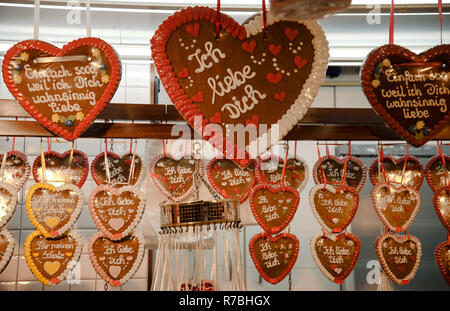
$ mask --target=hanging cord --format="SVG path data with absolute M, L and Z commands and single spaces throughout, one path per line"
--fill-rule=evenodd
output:
M 319 144 L 317 141 L 317 147 L 318 157 L 320 173 L 320 180 L 321 184 L 324 184 L 324 189 L 325 189 L 327 182 L 327 181 L 324 170 L 322 166 L 323 159 L 322 159 L 319 146 Z
M 134 148 L 132 156 L 132 160 L 130 165 L 130 169 L 128 179 L 128 184 L 131 184 L 132 179 L 134 178 L 135 166 L 135 162 L 136 150 L 137 144 L 138 143 L 134 144 Z M 130 148 L 132 147 L 130 144 Z M 131 148 L 130 151 L 131 153 Z
M 438 0 L 439 19 L 440 23 L 440 43 L 442 46 L 443 42 L 443 28 L 442 11 L 442 0 Z
M 285 158 L 284 160 L 282 172 L 280 183 L 281 187 L 284 187 L 285 185 L 285 173 L 287 164 L 287 160 L 289 151 L 289 145 L 287 142 L 286 147 Z
M 91 27 L 92 29 L 91 22 L 91 15 L 90 4 L 90 0 L 86 0 L 86 35 L 87 37 L 91 37 Z
M 395 12 L 394 4 L 394 0 L 391 0 L 390 14 L 389 29 L 389 44 L 394 44 L 394 10 Z
M 3 183 L 4 179 L 4 174 L 6 162 L 8 146 L 8 138 L 6 139 L 5 148 L 3 154 L 3 156 L 1 165 L 0 170 L 1 180 Z
M 437 140 L 437 147 L 438 155 L 440 155 L 444 174 L 445 174 L 444 179 L 444 186 L 448 186 L 449 184 L 449 173 L 447 169 L 445 157 L 444 153 L 443 153 L 441 144 Z
M 266 5 L 265 0 L 262 0 L 262 10 L 263 22 L 264 38 L 265 40 L 267 37 L 267 16 Z
M 107 148 L 107 138 L 105 138 L 105 143 L 104 158 L 105 168 L 108 185 L 109 184 L 111 183 L 111 177 L 109 168 L 109 164 Z M 111 145 L 112 147 L 112 144 Z
M 40 15 L 40 0 L 35 0 L 34 3 L 34 34 L 33 36 L 34 40 L 38 40 L 39 38 L 39 33 Z
M 65 181 L 65 185 L 68 186 L 70 182 L 70 172 L 72 164 L 73 159 L 74 147 L 74 141 L 72 141 L 72 145 L 70 154 L 69 159 L 67 170 L 66 178 Z
M 410 145 L 406 144 L 406 154 L 405 159 L 402 170 L 401 176 L 400 185 L 403 186 L 404 175 L 406 170 L 407 164 L 409 157 L 409 146 Z
M 219 40 L 220 34 L 220 26 L 221 8 L 221 1 L 219 0 L 217 0 L 217 11 L 215 23 L 216 25 L 216 40 Z
M 45 183 L 47 182 L 46 173 L 46 166 L 44 154 L 42 143 L 42 137 L 40 143 L 40 148 L 41 166 L 42 178 L 42 182 Z

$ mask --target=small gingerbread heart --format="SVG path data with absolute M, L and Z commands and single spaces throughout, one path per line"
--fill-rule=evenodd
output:
M 448 232 L 450 232 L 450 185 L 445 187 L 441 187 L 438 191 L 435 192 L 433 198 L 433 202 L 434 208 L 441 222 Z
M 15 244 L 15 240 L 13 236 L 6 228 L 2 228 L 1 230 L 0 228 L 0 273 L 5 269 L 9 262 L 12 256 L 14 250 Z
M 13 187 L 10 183 L 0 182 L 0 228 L 2 228 L 10 219 L 14 213 L 16 208 L 17 202 L 18 197 L 17 188 Z
M 449 241 L 445 241 L 441 243 L 440 243 L 435 250 L 435 259 L 441 273 L 448 285 L 450 286 L 450 243 Z
M 425 169 L 425 176 L 428 183 L 430 187 L 434 192 L 445 186 L 450 184 L 450 156 L 444 155 L 443 156 L 439 155 L 434 155 L 428 162 Z M 445 166 L 444 168 L 443 161 L 444 156 Z
M 6 153 L 7 155 L 5 165 L 3 169 L 2 181 L 11 185 L 18 191 L 21 189 L 28 179 L 31 170 L 30 165 L 25 154 L 19 151 L 14 150 Z M 0 162 L 2 162 L 4 155 L 0 155 Z
M 414 277 L 419 266 L 422 254 L 420 241 L 415 237 L 411 235 L 397 236 L 391 233 L 387 233 L 378 237 L 375 242 L 375 246 L 378 258 L 384 270 L 391 279 L 396 283 L 400 285 L 408 284 Z

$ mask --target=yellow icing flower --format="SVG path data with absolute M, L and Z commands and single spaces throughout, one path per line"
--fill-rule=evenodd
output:
M 390 63 L 389 59 L 384 59 L 382 63 L 384 65 L 382 66 L 389 67 L 390 67 L 391 63 Z
M 373 80 L 372 82 L 372 86 L 375 88 L 376 88 L 380 85 L 380 81 L 376 79 L 377 80 Z
M 14 83 L 16 84 L 20 84 L 22 80 L 21 76 L 17 75 L 16 74 L 13 78 Z
M 425 123 L 422 121 L 418 121 L 416 124 L 416 128 L 417 130 L 421 130 L 425 127 Z
M 53 114 L 52 117 L 52 122 L 56 123 L 60 120 L 60 116 L 57 114 Z
M 96 48 L 95 47 L 92 51 L 92 55 L 95 57 L 101 56 L 100 55 L 100 50 Z
M 23 61 L 28 61 L 29 57 L 29 54 L 25 52 L 23 52 L 22 54 L 21 52 L 20 59 Z
M 108 83 L 110 78 L 109 77 L 108 75 L 103 75 L 101 79 L 103 81 L 101 82 Z
M 80 111 L 81 112 L 77 112 L 76 116 L 76 120 L 77 120 L 81 121 L 84 117 L 84 113 Z

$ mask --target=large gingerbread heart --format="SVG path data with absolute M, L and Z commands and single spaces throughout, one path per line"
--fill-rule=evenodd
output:
M 445 168 L 443 164 L 443 160 L 441 155 L 434 155 L 428 162 L 425 169 L 425 176 L 428 183 L 430 187 L 434 192 L 443 187 L 450 184 L 450 156 L 444 155 Z
M 291 187 L 275 187 L 263 184 L 259 184 L 251 190 L 249 202 L 252 212 L 256 220 L 265 232 L 272 234 L 276 234 L 282 231 L 290 223 L 296 212 L 300 201 L 299 194 L 297 190 Z
M 380 219 L 387 228 L 392 231 L 399 232 L 406 231 L 415 218 L 420 208 L 421 200 L 419 192 L 412 188 L 393 185 L 393 184 L 390 185 L 384 184 L 378 184 L 372 191 L 372 201 L 376 212 Z
M 39 40 L 30 40 L 19 42 L 9 49 L 4 58 L 2 67 L 3 79 L 9 90 L 25 110 L 43 126 L 54 133 L 70 141 L 76 139 L 89 127 L 113 96 L 119 84 L 121 77 L 121 65 L 115 50 L 103 40 L 96 38 L 82 38 L 70 42 L 61 48 Z
M 8 183 L 4 182 L 0 182 L 0 228 L 2 228 L 10 219 L 14 213 L 17 203 L 18 196 L 17 189 L 12 186 Z
M 393 130 L 415 147 L 421 146 L 431 139 L 449 124 L 450 110 L 448 110 L 450 81 L 448 77 L 448 67 L 450 63 L 450 45 L 442 45 L 434 47 L 418 55 L 403 47 L 391 44 L 382 46 L 372 51 L 367 57 L 361 70 L 361 78 L 362 88 L 368 100 L 374 109 Z
M 293 267 L 297 259 L 299 250 L 299 242 L 295 235 L 284 233 L 274 237 L 265 233 L 261 233 L 252 237 L 249 246 L 250 254 L 256 268 L 264 279 L 271 284 L 277 284 L 287 276 Z
M 46 239 L 39 231 L 33 231 L 27 238 L 25 242 L 25 250 L 24 255 L 29 268 L 38 280 L 45 285 L 50 286 L 54 286 L 66 278 L 75 267 L 81 255 L 83 244 L 83 239 L 77 232 L 73 231 L 61 237 L 54 239 Z
M 316 184 L 321 184 L 325 183 L 339 186 L 342 179 L 346 158 L 339 158 L 335 156 L 329 155 L 320 158 L 315 164 L 313 170 L 313 179 Z M 366 181 L 366 167 L 362 161 L 356 157 L 348 156 L 347 159 L 347 166 L 345 178 L 345 184 L 356 189 L 357 193 L 361 191 Z
M 411 235 L 397 236 L 391 233 L 387 233 L 378 237 L 375 242 L 375 246 L 378 258 L 384 270 L 391 279 L 396 283 L 400 285 L 408 284 L 414 277 L 419 266 L 422 254 L 420 241 L 415 237 Z
M 0 230 L 0 273 L 5 269 L 9 262 L 12 256 L 14 250 L 15 244 L 15 240 L 12 234 L 5 228 L 4 228 Z
M 161 24 L 151 40 L 152 57 L 162 82 L 171 100 L 190 125 L 206 140 L 211 138 L 210 142 L 218 149 L 235 158 L 234 150 L 243 150 L 246 146 L 251 156 L 255 157 L 275 144 L 281 139 L 303 118 L 317 93 L 325 76 L 328 59 L 328 43 L 322 30 L 316 21 L 294 21 L 282 20 L 268 13 L 265 28 L 262 15 L 257 16 L 244 25 L 240 25 L 229 16 L 221 14 L 218 20 L 220 33 L 217 39 L 216 22 L 217 11 L 206 7 L 189 7 L 173 14 Z M 236 145 L 237 140 L 231 137 L 247 125 L 256 126 L 255 136 L 246 140 L 245 133 L 241 132 L 244 143 Z
M 91 194 L 89 201 L 89 210 L 97 226 L 106 237 L 111 240 L 119 240 L 131 233 L 141 219 L 145 206 L 144 194 L 135 186 L 124 186 L 119 188 L 115 188 L 110 185 L 100 185 Z
M 45 238 L 54 238 L 64 235 L 74 225 L 80 214 L 84 204 L 84 196 L 82 191 L 74 185 L 69 184 L 56 187 L 50 184 L 42 183 L 37 183 L 30 188 L 26 195 L 26 207 L 28 215 L 32 223 Z
M 107 152 L 107 161 L 109 165 L 110 181 L 112 185 L 120 187 L 126 185 L 140 185 L 145 175 L 145 166 L 140 156 L 135 153 L 134 166 L 134 171 L 130 179 L 130 170 L 132 165 L 133 157 L 133 153 L 127 153 L 121 156 L 112 152 Z M 97 185 L 106 184 L 108 183 L 107 171 L 106 168 L 104 151 L 95 157 L 91 164 L 91 174 Z
M 59 186 L 63 185 L 68 177 L 70 178 L 70 182 L 80 188 L 82 187 L 89 173 L 89 166 L 88 159 L 85 153 L 79 150 L 73 150 L 72 162 L 69 169 L 71 149 L 61 154 L 55 151 L 49 151 L 44 153 L 45 169 L 45 176 L 46 182 L 55 186 Z M 32 170 L 34 179 L 38 183 L 44 181 L 42 169 L 42 161 L 39 155 L 34 161 Z
M 254 160 L 249 161 L 245 167 L 241 166 L 234 161 L 223 159 L 214 158 L 214 159 L 210 161 L 207 167 L 207 176 L 210 183 L 217 192 L 223 197 L 227 199 L 236 199 L 243 203 L 247 198 L 256 180 L 255 176 L 256 164 Z
M 256 177 L 259 184 L 280 184 L 284 166 L 284 159 L 274 155 L 268 157 L 259 159 L 256 173 Z M 284 185 L 296 189 L 301 192 L 307 183 L 309 175 L 309 171 L 307 162 L 297 156 L 296 158 L 288 158 L 286 162 L 284 181 Z
M 310 205 L 315 217 L 326 232 L 338 233 L 343 231 L 351 222 L 355 215 L 359 205 L 359 194 L 353 187 L 343 186 L 337 187 L 337 188 L 330 185 L 319 184 L 312 188 L 309 195 Z
M 396 159 L 389 156 L 384 156 L 382 163 L 383 164 L 387 174 L 386 178 L 391 182 L 399 184 L 401 183 L 405 186 L 418 190 L 420 189 L 424 179 L 424 172 L 423 167 L 419 159 L 413 156 L 401 157 Z M 376 159 L 371 165 L 369 171 L 370 180 L 374 186 L 380 183 L 385 183 L 383 172 L 378 166 L 378 160 Z M 403 167 L 405 166 L 405 170 L 402 177 Z M 406 167 L 405 164 L 405 159 L 406 161 Z
M 361 245 L 360 241 L 357 236 L 347 233 L 340 234 L 336 236 L 331 234 L 325 234 L 321 233 L 312 237 L 310 244 L 312 256 L 316 264 L 324 275 L 330 280 L 338 284 L 342 284 L 347 276 L 351 273 L 359 257 Z
M 438 191 L 435 192 L 433 198 L 433 202 L 434 208 L 441 222 L 448 232 L 450 232 L 450 185 L 445 187 L 441 187 Z
M 0 177 L 0 180 L 13 186 L 19 191 L 27 181 L 31 170 L 27 158 L 25 154 L 19 151 L 14 150 L 7 152 L 7 155 L 3 173 Z M 2 162 L 4 155 L 0 155 L 0 162 Z
M 449 240 L 444 242 L 440 243 L 435 250 L 435 259 L 441 273 L 444 278 L 449 286 L 450 286 L 450 244 Z
M 139 267 L 142 261 L 144 253 L 144 239 L 142 235 L 134 232 L 130 235 L 120 240 L 116 241 L 109 240 L 100 233 L 95 234 L 92 238 L 89 245 L 89 257 L 95 269 L 100 276 L 104 280 L 110 285 L 114 287 L 119 287 L 126 283 L 135 273 Z
M 167 154 L 161 154 L 153 159 L 150 165 L 150 175 L 153 182 L 163 195 L 175 202 L 186 200 L 188 198 L 193 194 L 194 188 L 193 175 L 195 171 L 195 164 L 197 160 L 191 159 L 183 159 L 185 158 L 176 159 Z M 200 161 L 199 173 L 203 172 L 203 164 L 201 160 Z

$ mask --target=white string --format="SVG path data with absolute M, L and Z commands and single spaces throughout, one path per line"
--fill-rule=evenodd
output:
M 39 38 L 39 33 L 40 15 L 40 0 L 35 0 L 34 3 L 34 34 L 33 38 L 36 40 L 40 39 Z
M 3 154 L 3 157 L 0 169 L 1 180 L 4 181 L 4 173 L 6 162 L 6 160 L 8 152 L 8 143 L 6 140 L 5 147 Z
M 158 281 L 159 269 L 161 253 L 162 237 L 164 235 L 160 235 L 158 241 L 157 255 L 155 261 L 155 275 L 153 280 L 152 289 L 150 290 L 155 291 L 157 285 L 156 285 Z
M 91 15 L 90 4 L 90 0 L 86 0 L 86 35 L 87 37 L 91 37 L 91 27 L 92 29 L 91 22 Z

